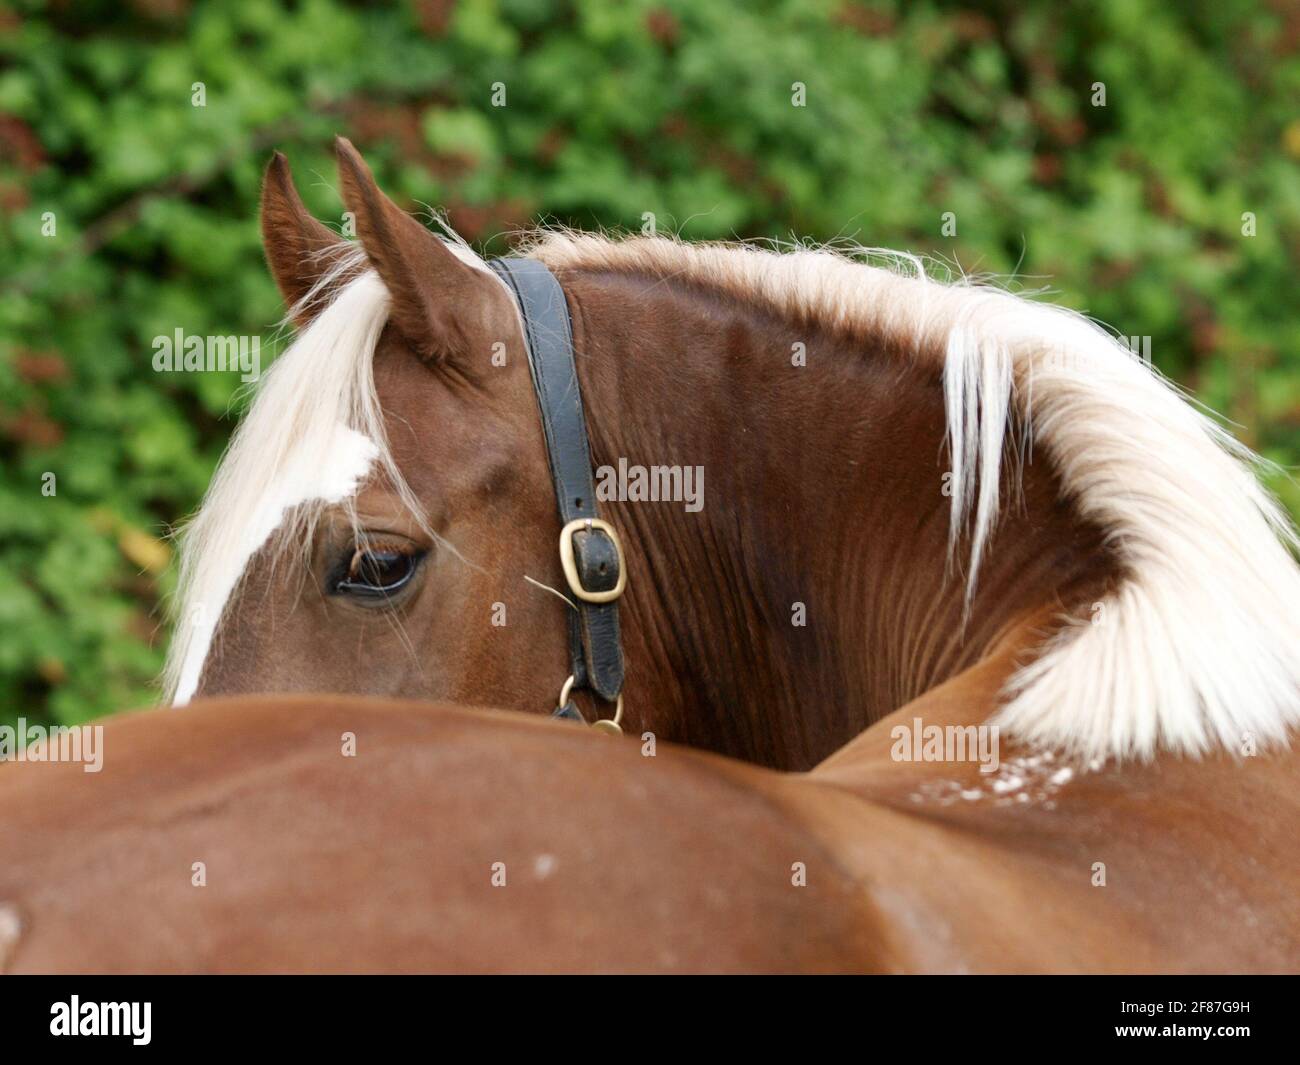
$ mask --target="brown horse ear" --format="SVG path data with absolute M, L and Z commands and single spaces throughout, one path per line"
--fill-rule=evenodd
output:
M 482 340 L 476 335 L 489 319 L 491 300 L 500 297 L 488 275 L 459 259 L 445 242 L 400 208 L 379 189 L 367 164 L 349 141 L 339 136 L 336 140 L 341 196 L 347 209 L 355 214 L 357 235 L 371 263 L 389 291 L 391 302 L 390 319 L 420 356 L 431 361 L 441 361 L 466 352 Z
M 341 237 L 313 217 L 306 209 L 294 186 L 288 162 L 283 154 L 276 151 L 267 167 L 264 177 L 261 200 L 261 221 L 264 249 L 270 270 L 288 307 L 292 310 L 307 294 L 334 260 L 334 254 L 347 246 Z M 306 326 L 314 315 L 313 311 L 301 310 L 294 315 L 295 323 L 301 328 Z

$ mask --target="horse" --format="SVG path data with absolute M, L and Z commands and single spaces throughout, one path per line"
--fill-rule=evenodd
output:
M 627 566 L 621 608 L 623 741 L 551 720 L 570 661 L 565 563 L 555 551 L 555 502 L 521 308 L 500 275 L 450 231 L 436 235 L 387 197 L 354 147 L 338 140 L 340 191 L 359 238 L 349 243 L 308 214 L 278 153 L 263 182 L 262 223 L 267 260 L 300 335 L 267 373 L 183 539 L 179 620 L 166 672 L 167 709 L 108 723 L 102 780 L 19 765 L 0 772 L 0 810 L 41 799 L 37 850 L 0 873 L 0 907 L 12 906 L 16 967 L 66 968 L 75 953 L 40 914 L 96 913 L 83 864 L 50 855 L 104 854 L 103 891 L 149 890 L 81 955 L 89 967 L 918 971 L 1294 971 L 1300 951 L 1296 760 L 1288 739 L 1300 716 L 1300 577 L 1295 529 L 1255 476 L 1253 455 L 1100 327 L 1074 313 L 966 280 L 944 283 L 907 255 L 539 231 L 518 250 L 553 274 L 564 294 L 593 464 L 702 469 L 702 505 L 617 491 L 599 500 Z M 238 863 L 237 884 L 160 887 L 201 841 Z M 492 893 L 485 863 L 524 868 L 528 891 Z M 366 775 L 338 755 L 341 734 L 374 737 Z M 589 717 L 610 714 L 603 697 L 580 696 Z M 162 931 L 147 931 L 147 906 L 166 906 Z M 287 914 L 284 936 L 253 914 Z

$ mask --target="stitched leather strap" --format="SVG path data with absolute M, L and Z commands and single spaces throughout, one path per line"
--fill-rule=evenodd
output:
M 488 263 L 513 292 L 520 307 L 531 374 L 539 404 L 548 457 L 562 528 L 576 519 L 598 518 L 587 429 L 576 369 L 568 307 L 563 290 L 549 270 L 536 259 L 503 258 Z M 624 677 L 617 600 L 599 604 L 575 597 L 577 610 L 569 613 L 571 671 L 577 688 L 588 688 L 612 703 L 620 692 Z M 574 564 L 581 586 L 589 592 L 605 592 L 617 587 L 621 556 L 610 535 L 595 528 L 572 533 Z

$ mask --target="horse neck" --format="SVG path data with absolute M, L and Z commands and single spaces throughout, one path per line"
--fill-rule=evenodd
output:
M 944 491 L 947 468 L 941 364 L 886 336 L 854 337 L 783 318 L 741 299 L 684 283 L 613 273 L 570 271 L 563 276 L 571 307 L 595 465 L 703 467 L 703 507 L 692 514 L 682 502 L 610 500 L 601 504 L 628 544 L 630 581 L 623 608 L 629 725 L 635 730 L 778 768 L 807 769 L 891 711 L 970 667 L 1016 624 L 1053 602 L 1085 612 L 1114 573 L 1100 536 L 1059 500 L 1055 477 L 1043 463 L 1026 465 L 1002 496 L 1017 503 L 1003 514 L 969 604 L 960 564 L 970 545 L 958 543 L 955 569 L 949 563 L 950 500 Z

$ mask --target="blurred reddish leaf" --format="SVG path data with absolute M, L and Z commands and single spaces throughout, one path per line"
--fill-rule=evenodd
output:
M 896 25 L 896 20 L 893 12 L 873 7 L 865 3 L 849 2 L 844 4 L 831 15 L 832 22 L 846 27 L 866 37 L 884 36 L 892 33 Z
M 13 115 L 0 113 L 0 157 L 5 157 L 14 161 L 20 169 L 30 173 L 36 170 L 45 162 L 46 154 L 37 136 L 25 122 Z
M 669 10 L 658 8 L 648 12 L 645 19 L 646 28 L 651 37 L 659 43 L 669 47 L 673 46 L 677 41 L 680 34 L 680 24 L 675 16 Z
M 0 421 L 0 428 L 8 438 L 22 445 L 38 448 L 56 447 L 64 438 L 63 427 L 40 411 L 30 405 L 15 415 L 9 416 Z
M 68 380 L 71 376 L 67 363 L 61 354 L 53 352 L 44 352 L 22 351 L 15 357 L 15 368 L 19 376 L 25 381 L 35 384 L 50 382 L 60 382 Z
M 416 0 L 414 6 L 417 19 L 421 29 L 429 38 L 438 39 L 445 35 L 450 26 L 457 0 Z

